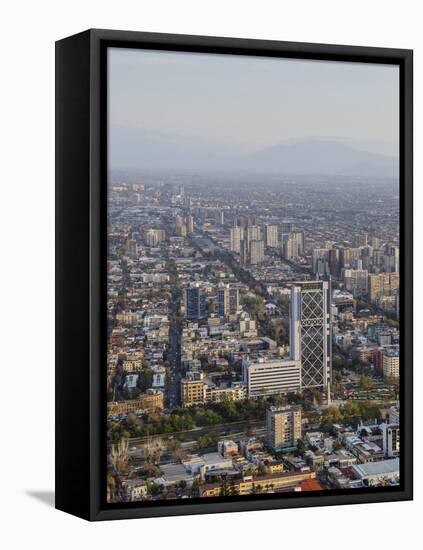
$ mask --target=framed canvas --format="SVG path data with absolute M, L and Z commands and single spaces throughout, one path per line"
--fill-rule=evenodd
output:
M 56 508 L 89 520 L 98 520 L 407 500 L 412 499 L 412 52 L 408 50 L 98 30 L 90 30 L 56 42 Z

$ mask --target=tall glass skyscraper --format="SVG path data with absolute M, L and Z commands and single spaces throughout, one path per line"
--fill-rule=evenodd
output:
M 330 311 L 330 281 L 309 281 L 296 284 L 291 290 L 290 334 L 291 358 L 295 360 L 301 358 L 301 388 L 318 387 L 325 388 L 331 379 L 331 334 Z
M 184 303 L 185 307 L 185 317 L 189 319 L 203 319 L 206 315 L 206 301 L 204 291 L 200 287 L 196 286 L 192 286 L 185 289 Z

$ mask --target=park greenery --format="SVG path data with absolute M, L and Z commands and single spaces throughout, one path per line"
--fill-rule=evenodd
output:
M 381 405 L 366 400 L 361 401 L 347 401 L 340 407 L 330 406 L 323 411 L 321 418 L 322 425 L 330 428 L 331 425 L 338 423 L 350 424 L 355 425 L 360 421 L 379 420 L 381 419 Z
M 135 438 L 161 434 L 168 434 L 190 430 L 194 428 L 211 427 L 224 423 L 241 422 L 252 422 L 264 419 L 269 402 L 263 399 L 239 401 L 233 401 L 229 399 L 219 403 L 200 405 L 175 409 L 169 414 L 151 414 L 140 416 L 130 414 L 125 418 L 119 421 L 110 420 L 108 426 L 110 441 L 117 441 L 123 438 Z

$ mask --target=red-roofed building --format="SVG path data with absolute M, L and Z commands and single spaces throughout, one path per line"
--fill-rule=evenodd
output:
M 319 481 L 316 479 L 309 479 L 302 481 L 299 485 L 299 489 L 302 491 L 318 491 L 323 490 L 323 488 Z

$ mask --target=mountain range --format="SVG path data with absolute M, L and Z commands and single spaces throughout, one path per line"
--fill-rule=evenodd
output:
M 278 144 L 252 152 L 246 153 L 230 147 L 201 139 L 150 133 L 140 129 L 114 128 L 111 133 L 110 146 L 110 167 L 115 168 L 180 170 L 181 169 L 208 170 L 220 170 L 279 173 L 289 175 L 308 175 L 312 174 L 356 176 L 361 177 L 398 177 L 399 163 L 397 158 L 357 149 L 336 140 L 313 139 L 287 144 Z

